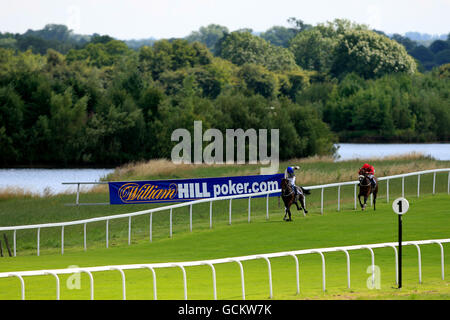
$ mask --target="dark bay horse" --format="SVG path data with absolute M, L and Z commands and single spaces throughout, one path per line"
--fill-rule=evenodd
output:
M 358 197 L 362 210 L 365 210 L 366 206 L 366 203 L 368 198 L 371 193 L 373 194 L 373 205 L 375 211 L 376 209 L 376 201 L 378 190 L 378 182 L 376 178 L 374 177 L 376 184 L 375 188 L 372 188 L 372 185 L 370 179 L 365 171 L 360 171 L 359 174 L 359 178 L 360 184 L 359 182 L 360 189 Z M 362 204 L 361 200 L 361 196 L 364 196 L 364 204 Z
M 281 181 L 281 196 L 283 200 L 285 207 L 285 215 L 283 220 L 288 221 L 292 221 L 291 216 L 290 208 L 292 204 L 295 204 L 298 210 L 303 209 L 303 214 L 305 217 L 307 212 L 305 204 L 305 195 L 310 194 L 310 191 L 300 187 L 300 189 L 296 198 L 293 188 L 288 180 L 283 178 Z M 298 200 L 300 200 L 301 208 L 299 207 Z M 290 216 L 286 219 L 286 215 Z

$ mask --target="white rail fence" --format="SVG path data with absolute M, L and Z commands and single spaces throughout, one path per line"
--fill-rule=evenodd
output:
M 398 284 L 398 252 L 397 247 L 398 243 L 394 242 L 371 244 L 300 250 L 266 254 L 262 254 L 228 258 L 209 260 L 183 262 L 165 263 L 120 265 L 50 270 L 7 272 L 0 273 L 0 278 L 16 277 L 20 280 L 21 288 L 21 299 L 25 301 L 25 282 L 23 277 L 51 275 L 56 279 L 56 299 L 60 300 L 60 280 L 58 275 L 68 274 L 85 273 L 89 276 L 90 282 L 90 299 L 94 301 L 94 278 L 92 273 L 102 271 L 120 271 L 122 282 L 122 294 L 123 300 L 126 300 L 126 279 L 125 270 L 147 269 L 151 271 L 153 278 L 153 298 L 157 301 L 157 279 L 155 269 L 176 267 L 181 269 L 183 276 L 184 300 L 188 299 L 187 279 L 185 267 L 201 266 L 207 265 L 211 268 L 212 276 L 212 298 L 217 301 L 217 288 L 216 273 L 214 265 L 226 263 L 238 263 L 240 270 L 242 300 L 246 299 L 245 286 L 245 276 L 242 262 L 251 260 L 262 259 L 266 261 L 268 269 L 269 299 L 273 299 L 273 294 L 272 271 L 270 259 L 280 257 L 293 257 L 296 268 L 296 294 L 300 294 L 300 279 L 299 260 L 297 256 L 309 254 L 320 254 L 322 262 L 322 288 L 325 293 L 326 289 L 326 282 L 325 253 L 342 251 L 346 255 L 347 271 L 347 288 L 351 288 L 350 257 L 349 251 L 356 250 L 368 250 L 371 256 L 372 276 L 372 284 L 375 284 L 375 256 L 374 249 L 391 247 L 394 250 L 395 258 L 396 283 Z M 418 273 L 419 283 L 422 283 L 421 252 L 420 245 L 436 244 L 440 247 L 441 257 L 441 279 L 444 280 L 445 276 L 444 250 L 443 243 L 449 243 L 450 239 L 437 239 L 433 240 L 409 241 L 402 242 L 402 245 L 412 245 L 417 248 L 418 258 Z
M 231 226 L 232 220 L 232 199 L 248 199 L 248 222 L 251 222 L 251 201 L 253 197 L 262 196 L 266 196 L 266 219 L 269 220 L 269 196 L 274 193 L 278 193 L 282 190 L 277 190 L 241 195 L 224 196 L 215 198 L 202 199 L 173 205 L 166 206 L 129 213 L 65 222 L 16 226 L 0 227 L 0 231 L 13 231 L 13 255 L 16 256 L 17 248 L 17 231 L 33 229 L 37 230 L 37 255 L 40 256 L 40 229 L 47 228 L 61 227 L 61 254 L 64 254 L 64 228 L 68 226 L 83 225 L 84 246 L 84 250 L 87 250 L 87 224 L 95 222 L 104 221 L 106 224 L 106 247 L 109 248 L 109 224 L 110 220 L 128 218 L 128 244 L 131 245 L 132 217 L 146 215 L 150 215 L 149 232 L 149 237 L 150 243 L 153 239 L 153 213 L 164 211 L 169 211 L 169 236 L 173 237 L 172 218 L 173 209 L 189 206 L 189 230 L 192 232 L 193 205 L 203 203 L 209 202 L 209 225 L 212 229 L 213 221 L 213 202 L 218 201 L 229 200 L 228 218 L 228 222 Z M 429 170 L 378 178 L 378 182 L 386 180 L 386 199 L 389 203 L 389 182 L 394 179 L 402 179 L 402 197 L 405 193 L 405 177 L 417 176 L 418 180 L 417 189 L 417 197 L 420 197 L 421 179 L 421 175 L 433 173 L 433 179 L 432 189 L 434 195 L 436 190 L 436 173 L 444 172 L 448 172 L 447 190 L 447 194 L 450 194 L 450 168 Z M 354 185 L 354 208 L 357 209 L 357 186 L 360 181 L 351 181 L 349 182 L 336 183 L 313 186 L 304 186 L 309 190 L 321 189 L 320 211 L 322 215 L 324 212 L 324 190 L 327 188 L 338 187 L 337 206 L 337 210 L 340 211 L 341 197 L 341 186 Z

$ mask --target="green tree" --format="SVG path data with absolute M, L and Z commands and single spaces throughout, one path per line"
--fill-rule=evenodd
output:
M 259 35 L 261 36 L 260 37 L 269 42 L 273 45 L 280 46 L 285 48 L 289 48 L 289 43 L 291 40 L 298 33 L 295 29 L 283 27 L 284 26 L 274 26 Z
M 0 162 L 4 164 L 11 164 L 18 160 L 21 150 L 17 147 L 23 145 L 23 120 L 24 104 L 21 98 L 10 85 L 6 87 L 0 87 L 0 144 L 2 152 L 0 152 Z
M 291 52 L 287 49 L 271 45 L 270 43 L 259 37 L 255 36 L 248 32 L 232 32 L 223 38 L 220 44 L 218 54 L 222 58 L 226 59 L 239 66 L 243 65 L 247 63 L 262 65 L 271 71 L 285 71 L 298 69 L 293 56 Z
M 417 43 L 409 38 L 407 37 L 405 37 L 399 34 L 394 34 L 392 37 L 392 39 L 403 45 L 407 51 L 407 52 L 411 52 L 413 49 L 417 47 Z
M 446 50 L 439 51 L 435 56 L 435 60 L 437 64 L 437 65 L 441 65 L 445 64 L 450 63 L 450 49 L 446 49 Z
M 289 48 L 293 53 L 297 64 L 304 69 L 309 70 L 313 70 L 324 73 L 328 73 L 332 67 L 334 59 L 334 52 L 339 40 L 337 37 L 325 37 L 320 30 L 316 28 L 299 33 L 291 42 Z
M 365 78 L 370 78 L 379 77 L 391 73 L 404 72 L 410 74 L 414 73 L 417 68 L 415 61 L 408 55 L 404 47 L 400 45 L 396 42 L 374 32 L 365 30 L 351 30 L 344 33 L 337 46 L 335 52 L 335 58 L 331 72 L 336 76 L 341 76 L 348 73 L 354 72 Z
M 85 123 L 87 120 L 86 108 L 87 104 L 87 96 L 74 102 L 72 90 L 68 89 L 64 94 L 54 94 L 50 101 L 50 115 L 48 123 L 48 127 L 51 133 L 51 137 L 49 142 L 53 161 L 60 161 L 65 164 L 72 163 L 77 163 L 81 161 L 83 152 L 85 147 L 83 138 L 84 134 Z
M 436 54 L 444 50 L 446 50 L 450 49 L 450 45 L 449 41 L 439 40 L 435 40 L 429 47 L 430 51 L 431 51 L 435 54 Z
M 275 96 L 277 88 L 277 80 L 275 76 L 266 69 L 264 67 L 253 64 L 244 64 L 238 74 L 238 75 L 244 82 L 247 88 L 256 94 L 259 94 L 266 98 L 271 98 Z
M 208 49 L 214 54 L 216 45 L 220 39 L 224 37 L 229 31 L 227 27 L 215 24 L 211 24 L 205 27 L 200 27 L 199 31 L 193 31 L 190 35 L 185 38 L 188 42 L 193 42 L 197 41 L 205 44 Z

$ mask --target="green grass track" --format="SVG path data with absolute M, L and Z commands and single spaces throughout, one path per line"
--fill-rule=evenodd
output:
M 49 239 L 49 248 L 42 248 L 41 256 L 37 257 L 32 247 L 34 236 L 31 231 L 30 236 L 18 235 L 18 243 L 24 242 L 15 258 L 5 257 L 0 259 L 0 272 L 66 268 L 72 266 L 87 267 L 109 265 L 162 262 L 192 261 L 304 249 L 397 241 L 397 217 L 391 209 L 392 194 L 390 203 L 380 200 L 375 213 L 369 206 L 367 211 L 353 210 L 351 198 L 338 213 L 332 204 L 327 204 L 325 215 L 320 215 L 314 202 L 309 202 L 312 208 L 311 214 L 305 218 L 295 210 L 293 222 L 282 222 L 282 210 L 277 208 L 276 200 L 271 198 L 270 219 L 265 220 L 265 204 L 255 202 L 251 223 L 247 222 L 246 200 L 239 206 L 233 207 L 234 220 L 231 226 L 227 224 L 226 205 L 215 207 L 217 217 L 213 228 L 209 230 L 208 211 L 201 207 L 196 209 L 193 233 L 189 232 L 184 216 L 186 212 L 180 212 L 180 221 L 175 218 L 174 237 L 168 238 L 168 226 L 160 224 L 161 232 L 151 243 L 145 233 L 146 217 L 136 218 L 135 226 L 143 229 L 133 231 L 133 244 L 128 247 L 122 233 L 128 229 L 117 226 L 115 242 L 108 250 L 101 241 L 103 225 L 87 227 L 95 234 L 88 234 L 89 241 L 88 250 L 84 253 L 78 230 L 68 234 L 69 247 L 62 256 L 57 245 L 59 230 L 40 235 Z M 445 243 L 445 280 L 441 280 L 440 250 L 437 245 L 422 245 L 422 284 L 418 283 L 417 249 L 413 246 L 404 247 L 403 272 L 404 289 L 395 289 L 395 266 L 394 253 L 391 248 L 375 249 L 375 263 L 380 269 L 380 289 L 369 289 L 366 282 L 370 276 L 366 269 L 372 264 L 369 250 L 351 251 L 351 289 L 347 289 L 346 258 L 343 252 L 326 253 L 326 293 L 322 291 L 321 257 L 316 254 L 299 256 L 300 266 L 300 294 L 296 295 L 295 263 L 291 257 L 271 258 L 274 299 L 450 299 L 450 247 Z M 445 193 L 433 195 L 426 195 L 420 198 L 409 197 L 410 209 L 403 219 L 404 240 L 418 240 L 450 238 L 450 197 Z M 244 262 L 246 299 L 267 299 L 269 295 L 267 264 L 263 259 Z M 237 263 L 216 264 L 218 299 L 241 299 L 240 273 Z M 208 266 L 186 267 L 188 299 L 213 299 L 211 270 Z M 182 274 L 179 268 L 157 269 L 158 299 L 183 299 L 183 287 Z M 153 299 L 152 274 L 147 270 L 126 270 L 127 299 Z M 115 271 L 94 273 L 96 299 L 122 299 L 121 274 Z M 55 299 L 55 279 L 51 276 L 25 277 L 26 289 L 26 299 Z M 61 299 L 89 299 L 89 278 L 82 273 L 80 289 L 69 289 L 67 285 L 68 276 L 61 276 Z M 20 284 L 17 278 L 0 279 L 0 299 L 20 299 Z

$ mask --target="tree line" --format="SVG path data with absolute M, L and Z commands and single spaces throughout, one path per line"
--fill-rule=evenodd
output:
M 280 159 L 317 155 L 333 155 L 336 141 L 448 141 L 450 117 L 449 92 L 450 65 L 444 65 L 426 73 L 419 72 L 416 62 L 399 43 L 362 25 L 340 20 L 314 26 L 304 24 L 301 20 L 291 19 L 292 28 L 288 28 L 291 39 L 286 43 L 277 44 L 265 39 L 268 35 L 254 35 L 248 29 L 229 32 L 218 26 L 201 29 L 185 39 L 155 40 L 152 45 L 133 49 L 124 42 L 105 36 L 96 35 L 87 40 L 78 39 L 70 49 L 46 48 L 45 53 L 14 48 L 0 48 L 0 165 L 114 165 L 145 159 L 169 157 L 176 142 L 171 142 L 171 133 L 179 127 L 193 131 L 194 120 L 202 120 L 204 130 L 215 127 L 223 132 L 228 128 L 280 129 Z M 54 31 L 59 29 L 52 26 L 48 40 L 69 43 L 62 27 L 59 38 L 55 40 Z M 210 36 L 206 29 L 215 29 L 216 36 Z

